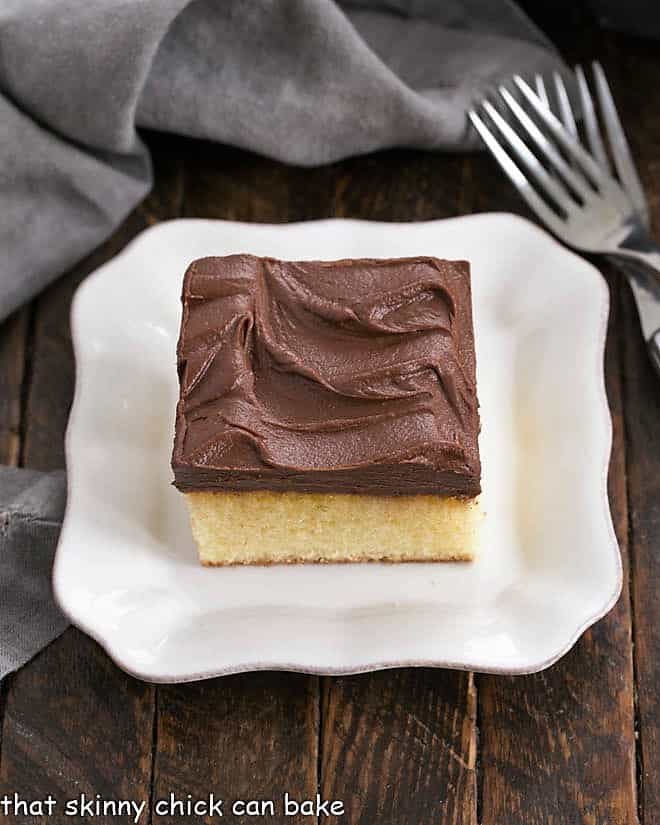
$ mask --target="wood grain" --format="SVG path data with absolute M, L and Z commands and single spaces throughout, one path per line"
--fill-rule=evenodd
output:
M 23 378 L 27 367 L 29 322 L 30 312 L 29 307 L 15 313 L 0 325 L 0 464 L 17 465 L 20 455 L 22 399 Z
M 72 627 L 7 682 L 0 763 L 0 793 L 18 793 L 30 799 L 50 793 L 62 801 L 81 793 L 140 800 L 150 797 L 155 689 L 124 674 L 91 639 Z M 112 238 L 37 299 L 34 314 L 31 366 L 25 411 L 26 423 L 22 455 L 24 465 L 42 470 L 64 467 L 63 438 L 74 385 L 74 365 L 69 326 L 69 307 L 77 285 L 92 270 L 117 253 L 135 234 L 149 224 L 149 216 L 167 217 L 167 203 L 176 210 L 178 178 L 167 152 L 156 157 L 156 170 L 166 164 L 152 197 L 126 220 Z M 61 809 L 47 821 L 51 823 L 70 822 Z M 103 817 L 93 820 L 100 823 L 110 821 Z M 43 821 L 35 817 L 23 821 Z
M 635 656 L 639 742 L 640 817 L 643 825 L 652 825 L 660 821 L 660 604 L 657 597 L 660 592 L 660 435 L 660 384 L 651 367 L 640 335 L 637 330 L 637 313 L 630 293 L 626 292 L 624 303 L 626 323 L 625 348 L 625 385 L 626 423 L 628 438 L 628 474 L 632 553 L 632 600 L 634 608 Z
M 317 791 L 318 687 L 316 678 L 286 673 L 263 672 L 228 677 L 195 684 L 159 688 L 157 738 L 153 792 L 154 808 L 159 800 L 167 801 L 172 793 L 179 799 L 186 799 L 187 793 L 196 799 L 207 799 L 211 791 L 218 797 L 224 799 L 223 822 L 249 822 L 251 817 L 232 815 L 232 807 L 236 801 L 273 801 L 274 813 L 264 821 L 275 823 L 298 823 L 314 821 L 316 817 L 284 816 L 283 799 L 285 792 L 297 801 L 314 799 Z M 157 809 L 152 822 L 160 824 L 181 822 L 176 816 L 158 814 Z M 217 822 L 217 817 L 202 816 L 194 821 Z
M 634 647 L 637 690 L 639 741 L 640 817 L 643 825 L 660 823 L 660 600 L 660 392 L 660 382 L 652 369 L 640 335 L 636 310 L 628 288 L 624 292 L 624 397 L 628 452 L 628 487 L 632 550 L 632 591 L 634 614 Z M 618 47 L 623 76 L 635 81 L 623 83 L 615 89 L 617 100 L 625 101 L 622 115 L 651 209 L 654 237 L 660 238 L 660 109 L 648 96 L 648 90 L 657 88 L 660 83 L 660 50 L 657 43 L 636 42 L 634 49 Z
M 402 669 L 358 676 L 324 679 L 321 750 L 322 794 L 326 797 L 344 800 L 348 820 L 353 825 L 370 825 L 377 822 L 395 823 L 476 825 L 476 695 L 472 674 L 425 669 Z
M 49 792 L 62 803 L 83 793 L 89 797 L 99 793 L 109 798 L 148 799 L 151 767 L 151 734 L 153 718 L 153 688 L 129 677 L 119 670 L 89 637 L 72 628 L 12 677 L 6 699 L 0 770 L 0 795 L 17 793 L 24 799 L 44 798 Z M 37 817 L 20 820 L 26 822 L 70 822 L 61 809 L 50 819 Z M 93 821 L 106 822 L 105 817 Z
M 465 193 L 462 185 L 466 167 L 464 156 L 396 150 L 350 159 L 324 167 L 305 169 L 289 167 L 236 149 L 200 142 L 188 142 L 186 155 L 191 175 L 187 177 L 184 210 L 185 216 L 274 223 L 334 217 L 349 217 L 375 220 L 408 221 L 442 217 L 467 211 L 463 204 Z

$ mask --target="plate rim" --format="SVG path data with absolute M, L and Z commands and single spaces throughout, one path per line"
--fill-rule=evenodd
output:
M 72 303 L 70 315 L 71 334 L 76 365 L 74 395 L 65 436 L 65 454 L 67 470 L 73 465 L 72 436 L 80 416 L 80 402 L 83 377 L 79 367 L 83 345 L 78 325 L 81 297 L 119 258 L 127 257 L 135 246 L 149 236 L 166 231 L 174 225 L 206 224 L 272 228 L 282 231 L 311 224 L 356 224 L 380 227 L 433 225 L 454 223 L 503 222 L 517 224 L 521 231 L 534 234 L 544 242 L 560 248 L 564 254 L 580 261 L 591 274 L 600 298 L 598 336 L 595 367 L 599 414 L 605 426 L 602 442 L 600 503 L 604 510 L 604 523 L 607 529 L 609 550 L 613 555 L 615 579 L 613 589 L 598 609 L 583 617 L 567 640 L 548 655 L 520 666 L 496 666 L 465 660 L 457 662 L 438 657 L 433 659 L 397 658 L 349 664 L 337 667 L 318 666 L 287 662 L 242 661 L 182 676 L 133 667 L 113 641 L 78 615 L 68 602 L 60 570 L 63 549 L 72 518 L 70 507 L 72 486 L 71 473 L 67 471 L 67 499 L 61 532 L 58 540 L 52 576 L 54 598 L 60 609 L 69 621 L 97 642 L 116 665 L 135 678 L 157 684 L 172 684 L 199 681 L 240 673 L 270 670 L 317 675 L 341 676 L 406 667 L 427 667 L 505 675 L 525 675 L 539 672 L 551 666 L 568 653 L 585 631 L 606 615 L 618 601 L 623 585 L 623 570 L 621 554 L 612 519 L 607 486 L 612 444 L 612 423 L 606 391 L 604 361 L 610 301 L 608 288 L 600 272 L 591 262 L 565 246 L 534 223 L 516 214 L 505 212 L 487 212 L 440 219 L 410 222 L 382 221 L 335 217 L 287 223 L 255 223 L 202 218 L 177 218 L 159 222 L 142 230 L 118 253 L 88 275 L 77 288 Z

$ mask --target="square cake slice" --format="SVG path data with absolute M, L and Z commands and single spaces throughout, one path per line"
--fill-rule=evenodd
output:
M 201 561 L 208 565 L 293 562 L 470 560 L 474 555 L 480 518 L 477 500 L 480 491 L 479 426 L 469 264 L 430 257 L 292 262 L 241 254 L 195 260 L 186 271 L 182 294 L 183 312 L 178 351 L 180 387 L 172 463 L 175 486 L 185 494 Z

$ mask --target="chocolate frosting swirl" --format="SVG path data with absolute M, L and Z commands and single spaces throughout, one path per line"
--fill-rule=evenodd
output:
M 473 496 L 479 492 L 478 418 L 468 263 L 427 258 L 289 262 L 243 255 L 195 260 L 186 273 L 183 290 L 183 316 L 178 351 L 180 387 L 173 461 L 176 486 L 183 491 L 259 489 L 390 494 L 435 494 Z

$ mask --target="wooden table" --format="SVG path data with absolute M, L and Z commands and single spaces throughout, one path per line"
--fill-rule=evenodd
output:
M 584 635 L 572 651 L 551 669 L 533 676 L 508 678 L 431 669 L 404 669 L 351 677 L 318 677 L 274 672 L 240 675 L 196 684 L 154 687 L 126 676 L 87 636 L 72 628 L 1 686 L 0 793 L 67 798 L 83 792 L 111 798 L 158 799 L 171 792 L 203 798 L 211 791 L 228 799 L 280 798 L 285 791 L 298 798 L 322 797 L 344 800 L 347 814 L 332 821 L 371 824 L 551 825 L 660 824 L 660 561 L 660 385 L 647 362 L 629 289 L 615 273 L 603 269 L 611 289 L 611 317 L 606 358 L 607 387 L 615 430 L 608 490 L 626 572 L 623 592 L 615 610 Z M 312 170 L 295 169 L 230 148 L 154 134 L 145 136 L 155 159 L 156 183 L 152 194 L 103 246 L 0 328 L 0 461 L 45 469 L 64 467 L 63 436 L 73 391 L 74 369 L 68 322 L 71 296 L 84 277 L 150 224 L 180 215 L 275 222 L 339 216 L 386 220 L 422 220 L 490 210 L 524 211 L 488 156 L 391 151 Z M 653 209 L 656 237 L 660 235 L 660 46 L 573 26 L 550 32 L 571 61 L 601 57 L 612 82 Z M 149 822 L 188 821 L 153 814 Z M 310 822 L 313 818 L 275 818 L 266 821 Z M 50 822 L 76 822 L 57 815 Z

